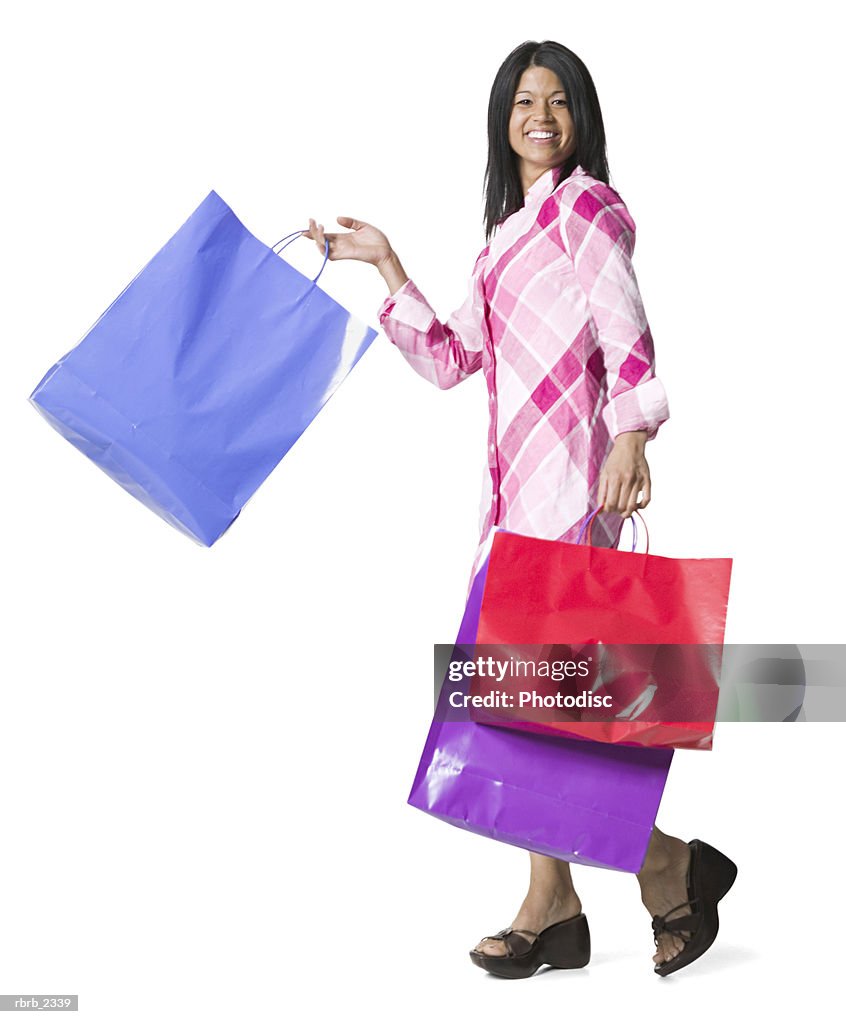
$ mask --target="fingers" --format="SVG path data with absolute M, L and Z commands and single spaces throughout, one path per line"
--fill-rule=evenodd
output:
M 597 496 L 597 506 L 601 509 L 603 509 L 607 498 L 607 475 L 604 469 L 603 469 L 600 474 Z
M 619 497 L 620 487 L 620 478 L 615 474 L 606 474 L 606 484 L 605 499 L 602 506 L 605 511 L 616 512 L 620 511 Z
M 649 482 L 648 473 L 638 473 L 628 490 L 625 505 L 625 518 L 632 516 L 635 510 L 646 506 L 640 498 L 641 492 L 645 495 Z M 625 495 L 626 488 L 624 486 L 623 491 Z
M 633 466 L 619 466 L 612 455 L 600 472 L 597 494 L 597 505 L 604 511 L 618 514 L 624 518 L 630 518 L 636 509 L 645 509 L 651 500 L 651 478 L 648 465 L 644 458 Z
M 639 507 L 638 498 L 641 488 L 641 484 L 638 479 L 628 490 L 627 494 L 624 489 L 623 494 L 625 498 L 623 517 L 628 518 L 632 516 L 635 509 Z
M 604 510 L 618 514 L 625 518 L 631 517 L 635 509 L 646 507 L 650 499 L 650 482 L 648 476 L 623 474 L 613 470 L 601 473 L 597 501 Z M 642 490 L 644 499 L 638 500 Z
M 318 225 L 313 218 L 309 218 L 309 228 L 301 233 L 302 234 L 314 240 L 318 248 L 323 252 L 324 246 L 324 242 L 322 236 L 322 226 Z
M 326 253 L 326 244 L 328 241 L 328 253 L 329 259 L 333 259 L 333 244 L 338 236 L 334 233 L 325 233 L 323 224 L 318 224 L 313 218 L 309 218 L 309 230 L 303 233 L 315 240 L 317 247 L 322 254 Z
M 322 224 L 315 224 L 316 233 L 314 237 L 322 254 L 325 251 L 326 243 L 324 232 L 324 228 Z M 311 220 L 310 224 L 314 224 L 314 220 Z
M 651 499 L 651 479 L 647 465 L 646 470 L 646 477 L 642 487 L 642 497 L 637 507 L 643 509 L 648 505 Z
M 303 231 L 302 234 L 312 238 L 320 252 L 324 254 L 327 241 L 329 259 L 348 258 L 355 250 L 350 248 L 350 244 L 344 240 L 353 238 L 350 232 L 336 233 L 326 233 L 323 224 L 316 222 L 313 218 L 309 218 L 309 227 L 307 231 Z M 354 231 L 369 226 L 364 222 L 350 217 L 343 216 L 336 218 L 339 224 Z
M 641 487 L 641 482 L 638 478 L 634 483 L 622 483 L 617 511 L 624 518 L 630 518 L 636 509 L 640 507 L 639 498 Z
M 651 481 L 648 466 L 644 460 L 642 466 L 642 474 L 633 492 L 632 498 L 634 499 L 633 509 L 641 509 L 646 508 L 651 499 Z

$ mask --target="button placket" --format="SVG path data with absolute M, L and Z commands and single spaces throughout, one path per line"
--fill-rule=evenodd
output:
M 488 288 L 492 278 L 495 282 L 495 273 L 492 269 L 490 274 L 482 279 L 482 290 L 484 294 L 486 336 L 485 341 L 488 357 L 487 366 L 485 372 L 489 395 L 489 414 L 488 451 L 489 470 L 491 475 L 492 491 L 491 508 L 488 515 L 493 526 L 499 523 L 501 503 L 500 492 L 500 477 L 497 453 L 497 428 L 498 414 L 496 388 L 496 360 L 489 316 L 489 297 Z
M 498 416 L 496 390 L 495 362 L 492 342 L 489 346 L 490 368 L 486 377 L 489 394 L 490 417 L 488 439 L 489 470 L 491 475 L 492 489 L 492 504 L 491 508 L 492 524 L 498 524 L 501 504 L 500 491 L 500 477 L 497 450 L 497 426 Z

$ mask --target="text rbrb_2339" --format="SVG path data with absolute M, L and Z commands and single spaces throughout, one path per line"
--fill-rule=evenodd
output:
M 56 430 L 133 495 L 175 527 L 210 547 L 237 517 L 246 502 L 295 443 L 371 344 L 377 332 L 350 314 L 316 284 L 328 259 L 328 244 L 318 276 L 309 280 L 274 250 L 254 237 L 216 193 L 211 192 L 183 225 L 118 296 L 78 344 L 48 371 L 29 399 Z M 301 234 L 298 230 L 281 240 L 287 245 Z

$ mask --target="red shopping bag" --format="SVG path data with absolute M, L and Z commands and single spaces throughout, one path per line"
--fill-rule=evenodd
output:
M 494 535 L 480 614 L 477 645 L 494 645 L 503 666 L 515 650 L 524 661 L 589 666 L 589 670 L 556 680 L 512 672 L 493 685 L 504 697 L 470 712 L 475 720 L 526 730 L 607 742 L 648 746 L 711 749 L 732 561 L 729 557 L 681 559 L 655 555 L 645 552 L 632 552 L 591 546 L 590 528 L 597 509 L 585 521 L 588 544 L 551 541 L 500 530 Z M 471 693 L 487 692 L 482 680 L 474 680 Z M 527 645 L 533 645 L 533 655 L 526 660 Z

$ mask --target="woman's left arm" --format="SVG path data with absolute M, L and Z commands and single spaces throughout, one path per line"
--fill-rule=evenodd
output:
M 562 190 L 561 236 L 589 305 L 605 365 L 608 397 L 602 416 L 615 443 L 600 473 L 598 504 L 628 517 L 635 508 L 645 508 L 651 497 L 649 471 L 644 452 L 646 441 L 655 437 L 661 424 L 670 417 L 666 394 L 655 373 L 654 347 L 632 263 L 636 227 L 623 201 L 610 186 L 595 184 L 575 195 Z

